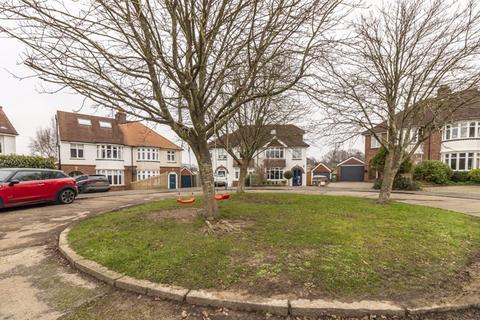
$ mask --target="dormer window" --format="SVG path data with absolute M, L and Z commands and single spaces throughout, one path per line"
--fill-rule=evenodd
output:
M 83 119 L 79 118 L 78 121 L 79 124 L 82 125 L 90 126 L 92 125 L 91 120 L 87 119 Z
M 100 121 L 99 123 L 100 127 L 105 128 L 112 128 L 112 124 L 109 122 L 104 121 Z

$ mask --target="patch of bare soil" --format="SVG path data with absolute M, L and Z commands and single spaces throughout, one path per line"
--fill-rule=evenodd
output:
M 212 221 L 206 221 L 206 225 L 203 229 L 204 234 L 209 234 L 222 235 L 230 233 L 240 233 L 244 229 L 254 225 L 255 222 L 251 220 L 235 220 L 221 219 L 221 220 L 210 222 Z
M 187 223 L 191 222 L 196 218 L 201 215 L 202 210 L 198 208 L 179 208 L 181 209 L 163 210 L 158 212 L 150 213 L 146 215 L 146 219 L 153 222 L 160 222 L 166 219 L 174 219 L 179 222 L 183 223 Z

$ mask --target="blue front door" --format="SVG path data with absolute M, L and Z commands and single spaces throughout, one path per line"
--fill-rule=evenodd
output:
M 169 174 L 169 189 L 174 189 L 178 188 L 176 186 L 176 182 L 177 178 L 176 174 Z
M 293 170 L 293 186 L 302 186 L 302 172 L 299 168 Z

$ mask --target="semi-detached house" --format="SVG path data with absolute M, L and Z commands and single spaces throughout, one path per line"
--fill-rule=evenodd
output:
M 83 174 L 101 174 L 106 176 L 114 187 L 118 189 L 128 189 L 133 181 L 142 180 L 163 174 L 168 175 L 168 188 L 177 189 L 180 183 L 181 163 L 181 148 L 145 125 L 139 122 L 127 121 L 125 113 L 117 113 L 115 118 L 101 117 L 76 113 L 57 111 L 57 119 L 59 139 L 60 168 L 72 176 Z
M 16 130 L 5 113 L 2 107 L 0 105 L 0 154 L 5 155 L 12 154 L 16 154 L 16 138 L 18 134 Z

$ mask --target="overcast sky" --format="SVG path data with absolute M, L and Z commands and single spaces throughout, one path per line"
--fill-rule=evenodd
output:
M 81 95 L 62 92 L 51 94 L 42 93 L 42 87 L 51 86 L 36 78 L 18 79 L 14 76 L 27 77 L 33 73 L 21 63 L 21 55 L 25 48 L 22 44 L 12 39 L 0 38 L 0 81 L 1 85 L 0 98 L 0 104 L 18 132 L 17 149 L 17 154 L 30 154 L 29 143 L 38 127 L 47 126 L 57 110 L 74 111 L 101 116 L 111 116 L 112 112 L 105 108 L 100 110 L 86 106 L 81 109 L 83 99 Z M 308 141 L 311 145 L 308 154 L 318 159 L 331 148 L 315 138 Z M 180 145 L 181 143 L 176 135 L 167 126 L 154 126 L 156 131 Z M 363 146 L 360 138 L 353 146 L 362 150 Z M 184 152 L 183 162 L 188 164 L 188 157 Z

